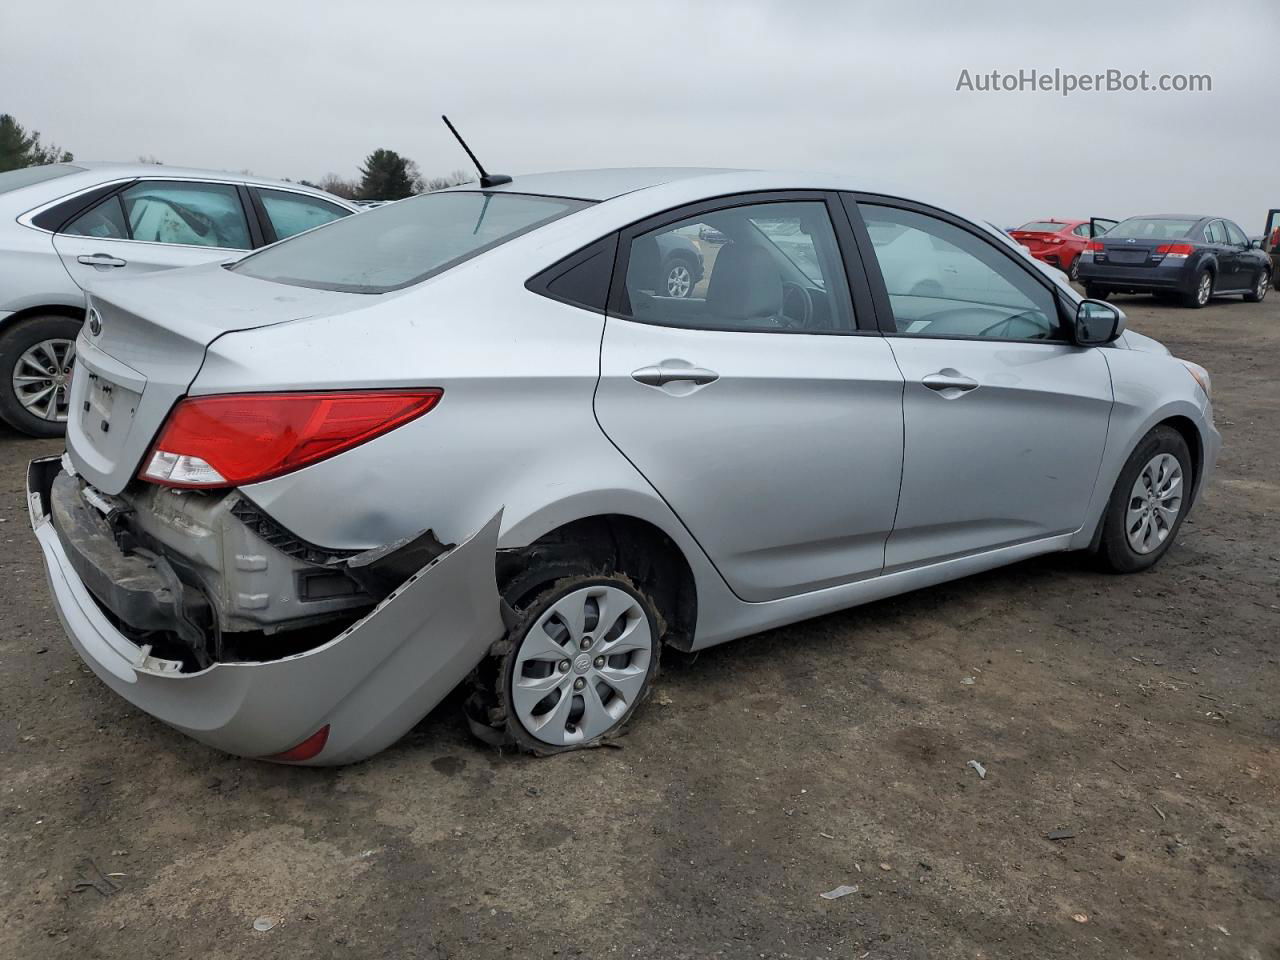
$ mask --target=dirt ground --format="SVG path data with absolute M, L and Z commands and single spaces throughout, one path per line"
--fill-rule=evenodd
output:
M 26 461 L 60 445 L 0 435 L 0 958 L 377 957 L 945 958 L 1172 957 L 1280 958 L 1280 469 L 1280 295 L 1259 306 L 1226 300 L 1200 312 L 1120 297 L 1133 326 L 1212 370 L 1225 449 L 1216 479 L 1159 568 L 1130 578 L 1101 575 L 1070 555 L 1042 559 L 686 656 L 669 655 L 657 691 L 622 746 L 544 760 L 498 754 L 469 737 L 453 703 L 445 703 L 397 746 L 368 762 L 342 770 L 289 769 L 220 755 L 162 726 L 110 693 L 75 657 L 52 612 L 21 492 Z M 113 897 L 74 888 L 87 857 L 121 886 Z M 858 892 L 829 902 L 818 895 L 845 883 Z M 253 928 L 263 915 L 280 921 L 265 933 Z M 986 764 L 982 781 L 966 761 Z

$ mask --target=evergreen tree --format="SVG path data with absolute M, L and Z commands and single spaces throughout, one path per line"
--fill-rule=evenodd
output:
M 398 200 L 415 194 L 414 181 L 410 168 L 412 162 L 393 151 L 379 148 L 369 155 L 360 171 L 361 181 L 359 188 L 359 198 L 373 200 Z
M 45 146 L 40 142 L 40 134 L 36 131 L 29 132 L 10 114 L 0 114 L 0 172 L 31 166 L 61 162 L 70 162 L 73 158 L 72 154 L 53 145 Z

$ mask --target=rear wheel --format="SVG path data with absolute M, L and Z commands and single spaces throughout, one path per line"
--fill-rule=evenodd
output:
M 1068 278 L 1073 282 L 1077 282 L 1079 279 L 1079 256 L 1077 255 L 1072 261 L 1067 271 Z
M 1183 436 L 1169 426 L 1157 426 L 1143 438 L 1129 458 L 1117 481 L 1108 504 L 1098 558 L 1104 569 L 1119 573 L 1137 572 L 1152 567 L 1171 546 L 1189 507 L 1193 481 L 1190 453 Z
M 19 431 L 38 437 L 54 437 L 63 435 L 68 414 L 71 381 L 75 359 L 75 340 L 81 325 L 80 321 L 56 314 L 25 318 L 0 334 L 0 418 Z
M 1191 291 L 1183 296 L 1184 305 L 1193 309 L 1201 308 L 1207 305 L 1212 297 L 1213 287 L 1213 274 L 1207 270 L 1201 270 Z
M 1244 294 L 1244 300 L 1248 302 L 1261 302 L 1265 297 L 1269 288 L 1270 278 L 1270 272 L 1264 268 L 1260 269 L 1254 281 L 1253 287 L 1249 293 Z
M 621 732 L 649 692 L 659 667 L 661 622 L 654 603 L 625 573 L 615 572 L 566 576 L 545 587 L 518 609 L 506 637 L 492 648 L 489 659 L 477 672 L 467 710 L 474 730 L 487 740 L 543 755 L 597 745 Z
M 1085 293 L 1087 298 L 1098 300 L 1106 300 L 1109 295 L 1109 291 L 1105 288 L 1090 284 L 1085 284 Z

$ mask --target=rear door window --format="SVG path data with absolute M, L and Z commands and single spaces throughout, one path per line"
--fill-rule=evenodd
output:
M 127 188 L 120 196 L 132 240 L 244 250 L 252 246 L 247 222 L 237 187 L 228 184 L 174 181 L 143 181 Z
M 751 204 L 710 211 L 638 235 L 631 241 L 625 280 L 624 314 L 639 322 L 696 329 L 807 333 L 851 332 L 854 324 L 840 252 L 826 203 L 822 199 Z
M 281 240 L 349 215 L 351 211 L 337 205 L 312 196 L 287 191 L 259 188 L 257 191 L 277 240 Z
M 128 228 L 119 197 L 113 195 L 74 220 L 63 229 L 64 234 L 105 239 L 129 239 Z
M 1221 220 L 1214 220 L 1209 224 L 1208 229 L 1211 242 L 1218 244 L 1226 244 L 1228 241 L 1227 232 L 1223 223 Z

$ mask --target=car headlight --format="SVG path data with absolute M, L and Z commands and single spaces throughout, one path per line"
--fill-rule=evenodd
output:
M 1210 375 L 1206 369 L 1199 365 L 1190 361 L 1184 360 L 1179 361 L 1200 386 L 1206 395 L 1211 399 L 1212 395 L 1212 387 Z

